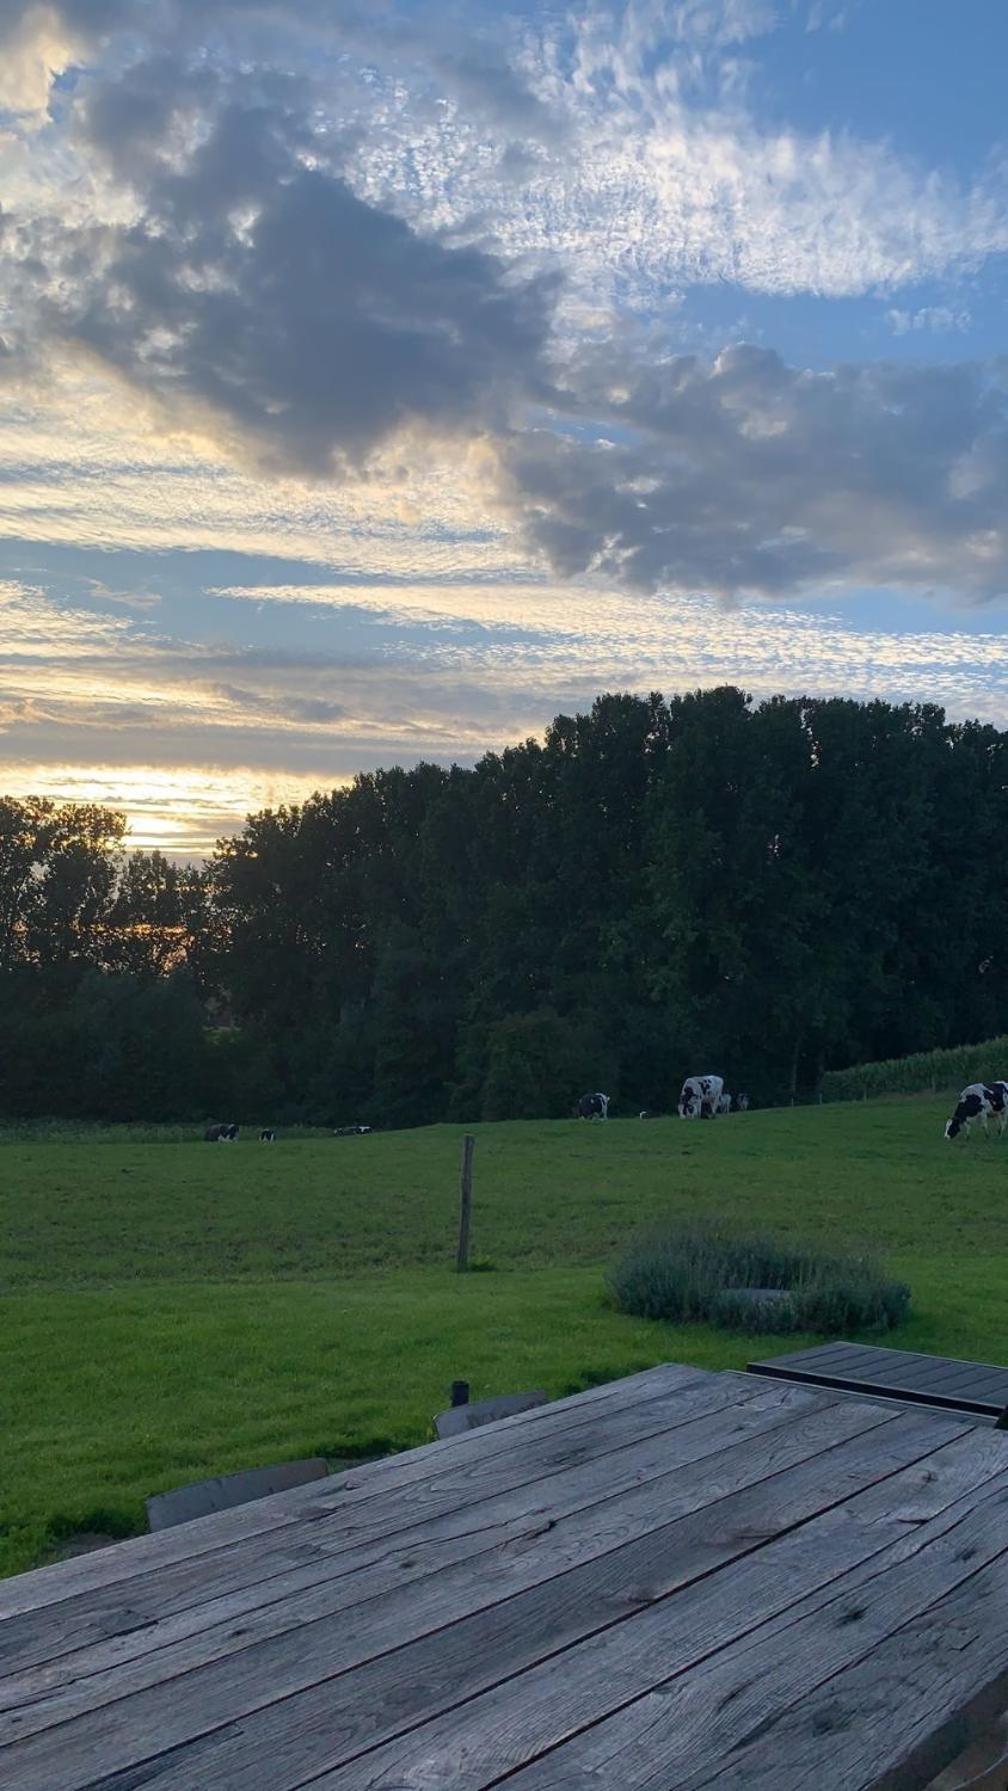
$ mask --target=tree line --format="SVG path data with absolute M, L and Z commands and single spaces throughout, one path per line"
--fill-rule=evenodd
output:
M 602 695 L 587 714 L 557 717 L 542 738 L 485 756 L 471 769 L 423 764 L 362 774 L 349 786 L 253 816 L 200 867 L 174 865 L 161 854 L 124 850 L 124 817 L 97 806 L 0 799 L 0 1106 L 6 1114 L 380 1124 L 566 1114 L 584 1088 L 606 1088 L 619 1108 L 669 1110 L 685 1073 L 715 1071 L 762 1103 L 804 1097 L 829 1069 L 982 1038 L 1005 1029 L 1008 1001 L 1005 942 L 1008 735 L 980 722 L 950 723 L 938 706 L 777 697 L 758 704 L 727 686 L 672 698 Z

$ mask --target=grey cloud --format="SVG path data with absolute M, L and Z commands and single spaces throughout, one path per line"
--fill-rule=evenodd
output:
M 488 253 L 421 237 L 407 223 L 357 197 L 338 173 L 305 164 L 305 130 L 283 84 L 263 92 L 259 103 L 223 102 L 209 131 L 183 167 L 161 153 L 161 141 L 178 107 L 203 102 L 208 78 L 198 73 L 172 81 L 152 62 L 94 96 L 86 118 L 92 140 L 122 169 L 131 166 L 143 195 L 144 215 L 131 227 L 35 241 L 24 263 L 32 292 L 41 259 L 50 261 L 49 296 L 40 314 L 44 331 L 86 348 L 190 420 L 214 419 L 231 447 L 244 448 L 264 465 L 324 477 L 343 461 L 359 462 L 389 434 L 416 422 L 439 428 L 500 426 L 518 397 L 543 385 L 541 359 L 550 321 L 554 286 L 542 277 L 519 279 Z
M 219 684 L 211 687 L 211 694 L 236 707 L 249 716 L 276 720 L 290 726 L 298 724 L 325 725 L 344 720 L 347 714 L 345 705 L 325 697 L 308 695 L 285 689 L 278 692 L 258 691 L 243 685 Z M 275 663 L 270 669 L 279 670 Z
M 81 36 L 94 37 L 121 24 L 135 12 L 136 0 L 48 0 L 48 6 L 70 31 Z M 40 11 L 40 0 L 0 0 L 0 37 L 10 36 Z
M 44 0 L 0 0 L 0 42 L 8 41 L 53 16 L 62 27 L 71 52 L 73 46 L 92 47 L 119 31 L 176 53 L 181 45 L 198 46 L 212 29 L 225 30 L 232 26 L 245 35 L 263 30 L 282 31 L 288 44 L 292 36 L 318 34 L 372 50 L 379 45 L 394 58 L 408 56 L 414 76 L 421 66 L 485 122 L 518 136 L 552 140 L 561 128 L 558 116 L 534 93 L 509 61 L 499 34 L 476 31 L 473 4 L 458 12 L 426 0 L 403 9 L 391 0 L 275 0 L 203 0 L 197 9 L 185 0 Z M 495 25 L 500 20 L 492 4 L 485 9 Z M 153 95 L 155 111 L 162 97 Z
M 742 346 L 724 351 L 711 366 L 683 356 L 656 367 L 620 367 L 595 358 L 576 368 L 567 394 L 577 432 L 540 430 L 511 438 L 502 455 L 510 499 L 533 546 L 565 577 L 596 570 L 634 588 L 702 591 L 728 598 L 746 593 L 781 594 L 832 581 L 957 591 L 977 601 L 1008 594 L 1008 390 L 992 370 L 974 365 L 924 367 L 890 364 L 843 366 L 825 375 L 788 367 L 771 351 Z
M 518 138 L 531 137 L 550 142 L 559 136 L 561 129 L 559 117 L 538 98 L 504 59 L 498 47 L 483 49 L 474 46 L 461 51 L 444 51 L 435 55 L 434 66 L 457 92 L 460 98 L 492 124 L 500 125 L 510 134 Z

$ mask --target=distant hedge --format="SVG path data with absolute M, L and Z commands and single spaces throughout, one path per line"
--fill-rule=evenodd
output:
M 982 1043 L 916 1054 L 902 1058 L 866 1063 L 844 1070 L 827 1072 L 822 1078 L 820 1092 L 824 1101 L 849 1101 L 887 1094 L 908 1094 L 942 1090 L 957 1090 L 971 1082 L 1008 1078 L 1008 1035 L 1001 1035 Z
M 886 1331 L 902 1323 L 909 1309 L 910 1287 L 889 1279 L 873 1257 L 816 1252 L 762 1236 L 735 1236 L 718 1225 L 662 1227 L 636 1240 L 608 1275 L 608 1291 L 619 1310 L 672 1323 L 709 1322 L 724 1328 L 752 1332 L 819 1332 L 838 1336 L 866 1330 Z

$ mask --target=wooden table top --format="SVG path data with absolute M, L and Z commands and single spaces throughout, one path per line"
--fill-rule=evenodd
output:
M 749 1372 L 873 1395 L 895 1398 L 906 1404 L 913 1403 L 950 1409 L 962 1416 L 981 1416 L 996 1420 L 1008 1407 L 1008 1371 L 1006 1367 L 896 1349 L 836 1342 L 750 1363 Z
M 897 1409 L 783 1382 L 670 1365 L 264 1500 L 0 1583 L 0 1785 L 7 1791 L 296 1791 L 478 1791 L 507 1782 L 508 1791 L 661 1791 L 705 1786 L 832 1791 L 923 1786 L 1008 1699 L 1008 1434 L 942 1414 Z

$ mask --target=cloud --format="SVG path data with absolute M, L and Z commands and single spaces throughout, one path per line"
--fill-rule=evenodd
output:
M 357 197 L 343 177 L 309 154 L 310 134 L 284 83 L 262 82 L 258 96 L 243 103 L 206 73 L 158 63 L 144 65 L 93 95 L 86 112 L 87 133 L 121 178 L 128 169 L 139 190 L 133 222 L 62 231 L 53 223 L 25 227 L 20 244 L 22 330 L 37 348 L 39 338 L 89 354 L 167 406 L 177 422 L 214 434 L 264 466 L 320 477 L 365 458 L 387 437 L 414 426 L 443 432 L 501 426 L 520 397 L 543 385 L 542 354 L 551 314 L 552 284 L 541 277 L 523 278 L 483 251 L 422 237 L 401 219 Z
M 650 309 L 683 284 L 725 281 L 760 294 L 840 297 L 890 291 L 925 278 L 962 274 L 1008 249 L 1008 220 L 1002 170 L 984 165 L 973 179 L 850 131 L 803 129 L 769 121 L 748 103 L 746 65 L 737 47 L 782 22 L 789 10 L 748 1 L 670 6 L 663 0 L 595 0 L 562 17 L 547 9 L 528 21 L 523 41 L 512 46 L 503 20 L 498 30 L 502 54 L 548 111 L 556 137 L 523 153 L 463 105 L 430 106 L 428 84 L 416 71 L 374 74 L 361 101 L 350 175 L 358 192 L 397 209 L 419 225 L 431 217 L 457 228 L 478 227 L 493 250 L 560 266 L 584 299 Z
M 31 122 L 40 123 L 47 109 L 53 81 L 86 47 L 128 17 L 128 0 L 0 0 L 0 110 L 7 110 Z
M 914 312 L 893 308 L 886 313 L 895 335 L 901 336 L 912 332 L 923 331 L 942 333 L 950 332 L 965 333 L 972 325 L 972 315 L 967 309 L 943 305 L 923 307 Z
M 959 593 L 978 602 L 1008 594 L 1008 391 L 997 373 L 975 366 L 852 365 L 824 374 L 790 368 L 772 351 L 738 345 L 708 364 L 686 355 L 659 365 L 618 366 L 602 354 L 570 368 L 570 408 L 582 421 L 576 433 L 542 429 L 512 436 L 502 456 L 514 514 L 554 572 L 567 578 L 594 572 L 641 590 L 703 591 L 728 599 L 747 593 L 780 594 L 852 583 Z
M 318 632 L 309 646 L 292 643 L 290 591 L 263 583 L 257 595 L 272 623 L 270 642 L 254 649 L 243 642 L 243 603 L 236 600 L 230 628 L 218 600 L 211 639 L 195 641 L 120 615 L 110 618 L 54 603 L 14 586 L 5 591 L 0 678 L 8 694 L 0 709 L 0 789 L 93 796 L 126 805 L 143 839 L 180 852 L 205 851 L 216 835 L 238 826 L 246 810 L 345 781 L 358 769 L 425 758 L 471 763 L 484 751 L 540 731 L 556 711 L 585 707 L 599 689 L 673 690 L 733 681 L 761 696 L 778 690 L 945 702 L 955 715 L 980 714 L 1008 724 L 1008 643 L 1001 634 L 860 628 L 835 608 L 803 611 L 762 603 L 725 611 L 709 598 L 648 598 L 599 580 L 561 585 L 464 587 L 444 596 L 428 589 L 375 590 L 315 589 Z M 309 599 L 295 586 L 299 612 Z

